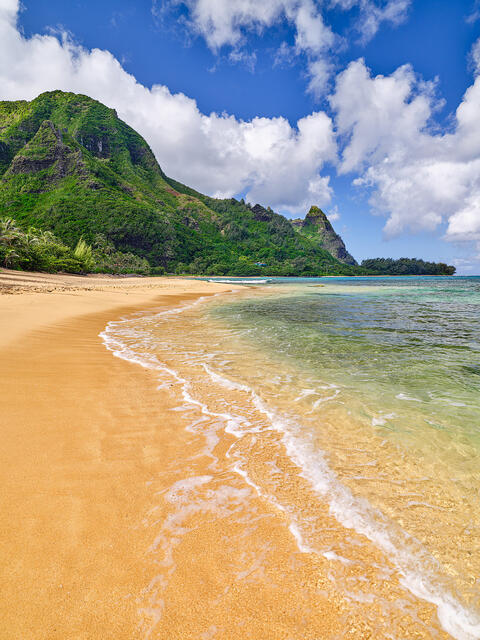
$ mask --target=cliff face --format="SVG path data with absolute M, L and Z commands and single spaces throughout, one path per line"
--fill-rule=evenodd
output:
M 261 269 L 257 263 L 266 264 L 271 275 L 316 275 L 352 272 L 352 268 L 342 264 L 319 240 L 320 234 L 304 222 L 303 233 L 297 233 L 288 219 L 261 205 L 251 206 L 233 198 L 221 200 L 208 197 L 166 176 L 145 140 L 118 117 L 115 111 L 84 95 L 55 91 L 42 94 L 32 101 L 0 102 L 0 217 L 12 218 L 24 228 L 48 229 L 72 247 L 81 237 L 88 243 L 95 243 L 101 235 L 119 251 L 131 253 L 147 260 L 152 267 L 160 267 L 172 271 L 221 275 L 256 275 Z
M 358 263 L 347 250 L 341 236 L 336 233 L 327 217 L 319 207 L 312 206 L 309 211 L 304 220 L 298 219 L 292 220 L 292 224 L 297 231 L 306 236 L 315 240 L 334 257 L 341 262 L 345 264 L 354 266 Z

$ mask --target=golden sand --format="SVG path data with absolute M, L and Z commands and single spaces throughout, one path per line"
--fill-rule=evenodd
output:
M 227 286 L 177 279 L 129 279 L 60 277 L 10 273 L 0 274 L 0 286 L 19 294 L 0 296 L 0 349 L 1 371 L 0 420 L 1 435 L 0 638 L 5 639 L 119 639 L 148 638 L 175 640 L 209 639 L 294 640 L 385 637 L 393 622 L 385 616 L 385 602 L 405 599 L 404 616 L 393 621 L 401 638 L 443 637 L 433 608 L 406 595 L 394 573 L 378 587 L 379 600 L 360 605 L 348 599 L 329 578 L 330 560 L 310 553 L 301 553 L 288 527 L 285 514 L 268 503 L 232 471 L 224 454 L 234 439 L 226 434 L 214 447 L 215 465 L 205 452 L 204 437 L 186 429 L 185 415 L 174 410 L 180 402 L 171 388 L 159 388 L 155 373 L 112 357 L 97 336 L 108 321 L 135 311 L 164 306 L 210 293 L 229 290 Z M 275 452 L 277 466 L 290 476 L 292 490 L 309 492 L 273 435 L 270 450 Z M 345 567 L 345 573 L 369 575 L 373 584 L 378 577 L 373 568 L 379 552 L 362 540 L 365 565 Z M 317 514 L 334 540 L 338 526 L 326 511 Z M 265 456 L 263 447 L 251 476 L 264 473 Z

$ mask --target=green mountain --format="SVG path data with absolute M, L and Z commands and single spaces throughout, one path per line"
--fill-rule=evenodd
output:
M 311 211 L 299 233 L 285 217 L 259 205 L 251 206 L 235 199 L 220 200 L 207 197 L 166 176 L 143 138 L 117 117 L 115 111 L 86 96 L 55 91 L 42 94 L 33 101 L 0 102 L 0 217 L 12 219 L 25 230 L 30 226 L 51 231 L 64 243 L 73 248 L 81 238 L 94 247 L 94 255 L 102 255 L 104 269 L 123 260 L 132 265 L 137 260 L 155 272 L 169 271 L 225 275 L 256 275 L 264 272 L 281 275 L 351 274 L 361 272 L 349 254 L 338 250 L 339 235 L 335 247 L 331 241 L 331 233 L 325 234 L 312 219 Z
M 342 263 L 355 266 L 357 263 L 353 256 L 348 252 L 342 239 L 334 230 L 330 222 L 322 210 L 316 206 L 312 206 L 304 220 L 300 219 L 292 220 L 293 226 L 303 235 L 318 243 L 319 246 L 325 249 Z

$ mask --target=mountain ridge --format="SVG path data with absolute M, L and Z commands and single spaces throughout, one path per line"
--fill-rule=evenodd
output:
M 145 140 L 118 117 L 116 111 L 84 95 L 54 91 L 44 93 L 31 101 L 0 102 L 0 211 L 24 226 L 32 225 L 52 231 L 63 241 L 72 246 L 81 238 L 94 244 L 98 236 L 104 237 L 117 251 L 131 253 L 149 262 L 153 269 L 222 275 L 256 275 L 263 272 L 258 264 L 266 264 L 271 275 L 297 275 L 352 274 L 352 265 L 344 264 L 331 254 L 313 234 L 298 234 L 288 219 L 260 205 L 252 206 L 233 198 L 220 200 L 206 196 L 165 175 Z

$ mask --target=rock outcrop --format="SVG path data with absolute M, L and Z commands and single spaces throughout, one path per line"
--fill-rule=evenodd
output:
M 63 178 L 75 172 L 79 175 L 84 175 L 84 165 L 81 158 L 81 152 L 70 147 L 63 143 L 61 131 L 49 120 L 44 120 L 31 140 L 15 155 L 5 175 L 6 180 L 9 176 L 23 174 L 30 175 L 49 170 L 49 176 L 45 175 L 45 182 L 50 182 Z
M 267 222 L 272 220 L 274 213 L 270 208 L 267 209 L 260 205 L 261 204 L 257 204 L 251 208 L 254 215 L 255 220 Z
M 309 211 L 304 220 L 298 219 L 292 220 L 292 224 L 296 230 L 303 234 L 311 237 L 318 238 L 320 244 L 325 249 L 334 257 L 344 264 L 353 265 L 357 265 L 356 261 L 353 257 L 347 250 L 341 236 L 336 233 L 327 217 L 321 209 L 316 206 L 312 206 Z

